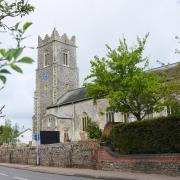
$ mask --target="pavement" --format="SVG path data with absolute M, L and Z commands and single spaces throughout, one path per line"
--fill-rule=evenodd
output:
M 55 167 L 36 166 L 30 165 L 10 164 L 4 163 L 0 163 L 0 180 L 9 180 L 13 178 L 13 179 L 26 180 L 47 180 L 45 179 L 52 180 L 68 180 L 72 179 L 73 180 L 83 180 L 98 179 L 127 180 L 180 180 L 180 176 L 176 177 L 169 176 L 157 174 L 134 173 L 130 172 L 110 171 L 95 170 L 89 169 L 65 168 Z
M 72 176 L 67 176 L 55 174 L 44 173 L 29 171 L 27 170 L 17 169 L 5 167 L 0 166 L 0 180 L 94 180 L 91 178 L 80 177 Z

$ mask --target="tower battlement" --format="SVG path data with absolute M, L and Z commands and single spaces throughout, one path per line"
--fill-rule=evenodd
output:
M 44 38 L 43 38 L 39 36 L 38 37 L 38 47 L 40 47 L 46 45 L 46 44 L 51 42 L 54 41 L 58 41 L 62 43 L 68 44 L 74 46 L 76 46 L 76 38 L 77 37 L 73 36 L 70 38 L 68 37 L 66 33 L 64 33 L 61 37 L 58 32 L 54 27 L 54 29 L 50 37 L 47 33 Z

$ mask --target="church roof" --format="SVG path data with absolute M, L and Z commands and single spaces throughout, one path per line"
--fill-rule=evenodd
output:
M 179 69 L 180 62 L 176 62 L 174 63 L 165 65 L 148 70 L 151 71 L 158 71 L 169 70 L 173 69 L 173 70 L 177 68 Z
M 87 100 L 92 99 L 91 97 L 87 96 L 85 92 L 85 88 L 84 87 L 80 87 L 82 88 L 79 88 L 71 90 L 68 91 L 64 94 L 58 99 L 57 103 L 51 106 L 47 107 L 47 109 L 50 109 L 54 107 L 59 107 L 65 105 L 79 102 Z M 176 62 L 176 63 L 166 65 L 152 69 L 151 69 L 146 72 L 151 71 L 162 71 L 167 70 L 174 72 L 174 71 L 177 67 L 177 71 L 179 71 L 179 66 L 180 62 Z M 171 77 L 171 74 L 170 75 Z
M 59 112 L 55 112 L 57 113 L 50 113 L 45 116 L 52 116 L 63 119 L 72 119 L 73 117 L 66 114 Z
M 170 80 L 174 78 L 180 78 L 179 74 L 180 68 L 180 62 L 176 62 L 176 63 L 169 64 L 159 67 L 152 69 L 151 69 L 148 71 L 157 72 L 157 74 L 161 75 L 162 72 L 166 72 L 167 78 L 167 80 Z
M 79 88 L 67 91 L 66 93 L 59 98 L 56 104 L 48 107 L 47 109 L 53 108 L 54 107 L 58 107 L 64 105 L 75 103 L 90 99 L 92 99 L 92 98 L 87 96 L 85 93 L 85 88 L 83 87 L 81 88 Z

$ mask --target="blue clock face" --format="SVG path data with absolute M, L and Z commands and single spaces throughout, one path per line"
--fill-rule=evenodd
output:
M 43 74 L 43 78 L 46 82 L 48 80 L 49 76 L 47 71 L 46 70 Z

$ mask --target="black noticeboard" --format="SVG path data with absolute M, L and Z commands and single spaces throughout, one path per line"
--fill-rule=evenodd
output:
M 59 143 L 60 141 L 60 132 L 58 131 L 40 131 L 40 140 L 41 144 L 48 144 Z

